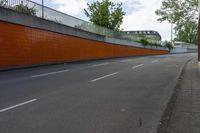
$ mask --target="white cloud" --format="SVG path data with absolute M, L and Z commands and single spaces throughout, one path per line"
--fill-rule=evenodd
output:
M 163 40 L 169 40 L 170 38 L 171 29 L 170 28 L 170 24 L 166 22 L 162 23 L 158 22 L 157 19 L 158 18 L 155 14 L 155 10 L 161 7 L 162 0 L 112 0 L 110 1 L 117 2 L 122 2 L 124 6 L 124 8 L 127 12 L 126 16 L 124 18 L 124 22 L 122 26 L 121 27 L 125 30 L 155 30 L 159 32 L 163 38 Z M 81 19 L 86 19 L 83 9 L 87 7 L 87 2 L 93 2 L 97 0 L 49 0 L 53 2 L 52 3 L 57 5 L 57 10 L 61 11 L 73 16 L 83 18 Z
M 54 4 L 58 5 L 58 9 L 56 9 L 62 12 L 64 12 L 71 15 L 78 15 L 83 12 L 83 9 L 87 7 L 87 0 L 51 0 L 53 4 Z
M 171 35 L 170 34 L 171 30 L 170 28 L 170 24 L 166 22 L 162 23 L 158 22 L 157 19 L 158 18 L 155 13 L 156 8 L 157 9 L 161 6 L 162 0 L 153 0 L 149 1 L 145 0 L 138 0 L 142 5 L 143 8 L 139 10 L 133 10 L 132 13 L 130 13 L 124 17 L 124 22 L 122 26 L 123 29 L 124 27 L 124 30 L 154 30 L 158 31 L 161 35 L 164 41 L 165 40 L 169 40 Z

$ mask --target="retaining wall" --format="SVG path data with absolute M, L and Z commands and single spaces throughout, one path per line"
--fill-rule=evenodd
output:
M 71 34 L 66 34 L 71 31 L 66 30 L 71 27 L 63 27 L 63 25 L 59 26 L 61 24 L 58 24 L 37 18 L 31 17 L 32 21 L 29 19 L 30 23 L 24 22 L 21 24 L 18 22 L 14 22 L 18 19 L 23 19 L 23 16 L 30 17 L 23 14 L 18 13 L 16 19 L 8 19 L 10 14 L 6 13 L 8 17 L 4 20 L 2 15 L 0 18 L 0 68 L 6 68 L 22 66 L 42 64 L 58 62 L 65 62 L 85 60 L 97 59 L 117 57 L 130 56 L 136 55 L 159 54 L 168 54 L 168 50 L 148 49 L 126 45 L 120 45 L 118 44 L 105 42 L 105 37 L 82 31 L 78 32 L 74 32 L 73 27 Z M 31 24 L 36 20 L 42 25 L 37 28 L 37 24 Z M 46 28 L 41 28 L 45 24 L 52 23 L 49 27 L 47 24 Z M 58 29 L 53 28 L 54 24 Z M 62 31 L 64 32 L 57 32 Z

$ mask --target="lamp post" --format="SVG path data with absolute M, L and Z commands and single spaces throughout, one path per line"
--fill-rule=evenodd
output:
M 44 0 L 42 0 L 42 18 L 44 18 Z
M 171 22 L 171 42 L 173 45 L 173 24 Z

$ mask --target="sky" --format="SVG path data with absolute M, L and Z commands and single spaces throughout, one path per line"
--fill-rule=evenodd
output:
M 171 25 L 167 22 L 163 22 L 161 23 L 157 21 L 158 17 L 155 13 L 155 10 L 160 8 L 162 3 L 162 0 L 110 0 L 116 3 L 122 2 L 123 4 L 123 9 L 126 13 L 125 17 L 124 15 L 123 23 L 121 27 L 124 31 L 139 30 L 153 30 L 157 31 L 161 34 L 163 42 L 165 40 L 170 40 L 171 36 Z M 87 3 L 91 3 L 97 0 L 44 0 L 44 5 L 60 11 L 84 20 L 88 20 L 84 13 L 84 8 L 87 8 Z M 41 3 L 41 0 L 32 0 L 38 3 Z

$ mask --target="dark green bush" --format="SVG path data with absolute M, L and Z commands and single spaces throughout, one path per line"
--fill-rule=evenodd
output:
M 141 42 L 144 47 L 145 47 L 150 44 L 147 39 L 143 38 L 145 39 L 141 39 L 140 42 L 140 44 Z
M 170 42 L 169 41 L 165 41 L 164 44 L 164 46 L 166 49 L 167 47 L 170 52 L 173 48 L 174 50 L 174 45 Z

